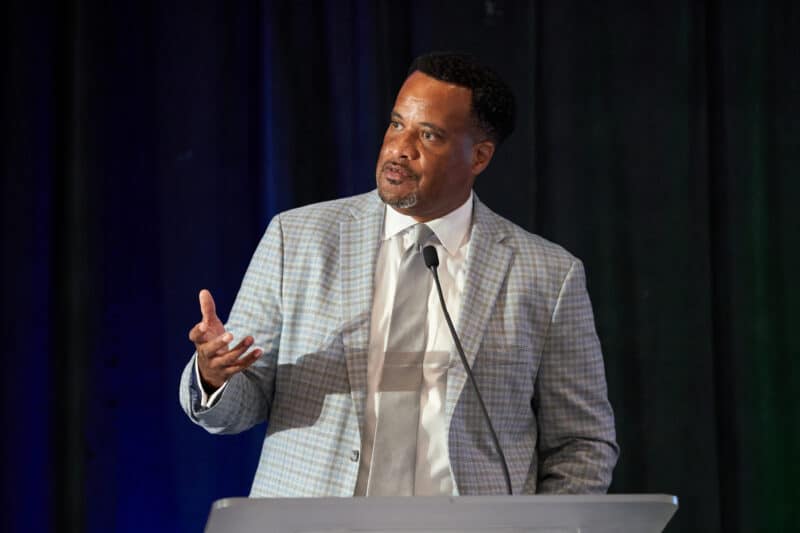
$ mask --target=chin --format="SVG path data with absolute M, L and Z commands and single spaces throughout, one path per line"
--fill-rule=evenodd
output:
M 387 194 L 384 190 L 379 187 L 378 192 L 379 196 L 384 203 L 398 209 L 408 209 L 417 205 L 418 201 L 418 196 L 416 192 L 412 192 L 404 195 L 396 194 Z

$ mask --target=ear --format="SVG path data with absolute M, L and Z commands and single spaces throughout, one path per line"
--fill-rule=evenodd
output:
M 472 175 L 476 176 L 485 170 L 491 160 L 495 150 L 495 144 L 489 140 L 485 140 L 474 144 L 472 150 Z

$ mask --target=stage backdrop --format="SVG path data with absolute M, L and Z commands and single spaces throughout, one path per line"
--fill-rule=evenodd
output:
M 211 288 L 225 317 L 249 258 L 271 216 L 284 209 L 372 189 L 375 161 L 393 99 L 413 55 L 433 49 L 472 51 L 511 81 L 519 102 L 519 127 L 476 186 L 482 200 L 520 225 L 561 244 L 585 261 L 622 449 L 611 491 L 677 493 L 682 505 L 668 531 L 719 532 L 788 531 L 799 522 L 800 374 L 799 210 L 800 168 L 800 6 L 794 1 L 609 2 L 452 0 L 443 2 L 350 0 L 341 2 L 5 1 L 2 13 L 2 325 L 2 496 L 5 524 L 13 531 L 200 531 L 213 499 L 248 494 L 265 427 L 235 437 L 213 437 L 191 424 L 178 407 L 178 376 L 192 351 L 186 332 L 199 318 L 197 291 Z

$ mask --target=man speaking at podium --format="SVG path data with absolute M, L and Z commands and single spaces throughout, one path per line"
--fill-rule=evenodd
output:
M 514 126 L 514 98 L 508 86 L 492 71 L 464 54 L 436 53 L 416 58 L 397 96 L 376 166 L 377 191 L 291 210 L 274 217 L 255 252 L 226 324 L 221 323 L 209 291 L 200 292 L 202 319 L 188 334 L 197 349 L 182 375 L 179 400 L 191 420 L 213 433 L 237 433 L 267 420 L 267 433 L 250 495 L 254 497 L 495 494 L 508 492 L 500 455 L 451 337 L 432 277 L 419 251 L 431 245 L 438 256 L 442 292 L 506 460 L 513 494 L 606 492 L 618 454 L 612 409 L 608 401 L 603 363 L 581 262 L 560 247 L 527 232 L 489 210 L 472 192 L 472 185 Z

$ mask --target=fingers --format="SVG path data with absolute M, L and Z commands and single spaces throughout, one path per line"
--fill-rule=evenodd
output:
M 188 336 L 190 341 L 198 345 L 208 341 L 208 328 L 204 322 L 199 322 L 190 330 Z
M 204 323 L 208 324 L 214 321 L 219 321 L 219 320 L 216 314 L 215 302 L 210 292 L 206 289 L 202 289 L 199 294 L 199 300 L 203 321 Z
M 213 377 L 214 381 L 221 383 L 228 379 L 233 375 L 243 370 L 248 367 L 262 355 L 263 351 L 259 348 L 255 349 L 243 356 L 243 355 L 250 347 L 254 341 L 253 337 L 249 336 L 244 339 L 232 349 L 228 351 L 225 344 L 226 340 L 230 340 L 228 333 L 219 338 L 204 345 L 210 355 L 205 355 L 201 354 L 206 360 L 204 365 L 207 369 L 207 374 Z
M 239 342 L 231 351 L 229 344 L 233 339 L 232 334 L 225 331 L 224 326 L 217 316 L 214 299 L 208 290 L 204 289 L 199 292 L 198 297 L 202 316 L 202 320 L 189 331 L 189 340 L 194 343 L 198 354 L 197 362 L 200 376 L 204 383 L 216 388 L 220 386 L 233 375 L 243 370 L 249 366 L 262 355 L 263 350 L 255 349 L 245 355 L 246 352 L 255 341 L 251 335 Z
M 261 356 L 263 352 L 259 349 L 255 349 L 239 359 L 238 359 L 236 363 L 226 368 L 231 372 L 231 376 L 232 375 L 245 369 L 251 365 Z
M 216 336 L 218 338 L 225 333 L 224 328 L 222 325 L 215 327 L 209 327 L 209 325 L 204 322 L 199 322 L 191 329 L 188 335 L 190 341 L 194 343 L 199 350 L 201 345 L 211 340 Z
M 197 351 L 204 357 L 208 359 L 224 355 L 228 352 L 228 345 L 233 339 L 232 333 L 226 332 L 221 335 L 209 341 L 197 346 Z
M 232 350 L 220 356 L 219 360 L 220 364 L 224 366 L 226 372 L 232 375 L 243 370 L 248 367 L 256 360 L 260 357 L 263 352 L 259 347 L 255 349 L 243 356 L 243 355 L 250 347 L 255 340 L 249 336 L 244 339 Z
M 240 364 L 239 357 L 247 351 L 254 341 L 253 336 L 249 336 L 244 339 L 231 350 L 224 353 L 220 354 L 220 364 L 228 366 L 229 365 L 235 366 Z M 254 352 L 261 350 L 257 349 Z
M 215 302 L 211 294 L 207 289 L 202 289 L 198 295 L 202 315 L 202 319 L 200 323 L 196 324 L 189 333 L 189 338 L 197 347 L 201 344 L 206 342 L 224 333 L 224 326 L 216 314 Z

